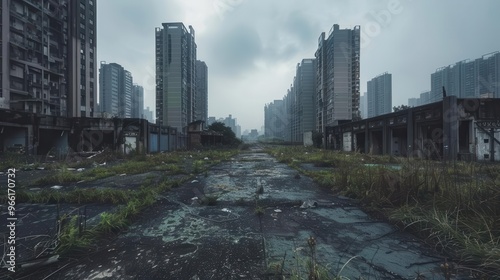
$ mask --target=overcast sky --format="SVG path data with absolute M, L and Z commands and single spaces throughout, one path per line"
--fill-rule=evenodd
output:
M 155 45 L 155 27 L 160 27 L 163 22 L 183 22 L 186 27 L 192 25 L 196 32 L 197 58 L 207 63 L 209 82 L 209 116 L 225 117 L 231 113 L 243 130 L 255 128 L 260 129 L 264 122 L 264 105 L 276 99 L 282 99 L 293 80 L 296 66 L 303 58 L 313 58 L 321 32 L 328 33 L 333 24 L 339 24 L 341 29 L 360 25 L 362 34 L 361 51 L 361 93 L 365 92 L 367 81 L 384 72 L 392 73 L 393 105 L 407 104 L 407 99 L 430 89 L 430 75 L 438 68 L 466 59 L 475 59 L 485 54 L 500 50 L 500 1 L 492 0 L 469 1 L 463 0 L 379 0 L 316 0 L 310 1 L 282 0 L 97 0 L 97 31 L 98 60 L 118 63 L 131 72 L 135 83 L 143 86 L 145 90 L 145 106 L 155 108 Z

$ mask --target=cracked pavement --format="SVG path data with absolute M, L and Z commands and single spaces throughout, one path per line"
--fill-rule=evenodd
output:
M 417 279 L 445 279 L 439 268 L 446 258 L 413 236 L 384 221 L 372 218 L 361 210 L 352 199 L 335 196 L 318 186 L 307 176 L 297 176 L 298 172 L 285 164 L 279 163 L 269 155 L 256 148 L 210 168 L 208 172 L 162 195 L 155 204 L 142 213 L 128 229 L 111 240 L 105 240 L 97 245 L 98 250 L 81 259 L 61 262 L 44 271 L 44 277 L 50 275 L 49 279 L 273 279 L 274 273 L 279 272 L 286 276 L 293 272 L 307 278 L 305 268 L 311 252 L 306 240 L 312 236 L 316 240 L 315 255 L 318 265 L 334 276 L 339 274 L 350 279 Z M 199 204 L 205 195 L 218 197 L 216 205 L 211 206 Z M 314 207 L 301 207 L 305 201 Z M 261 216 L 256 213 L 257 208 L 264 212 Z

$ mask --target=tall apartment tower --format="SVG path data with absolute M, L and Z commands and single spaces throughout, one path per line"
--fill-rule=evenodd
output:
M 144 90 L 142 86 L 135 84 L 133 85 L 132 98 L 132 118 L 139 118 L 146 119 L 146 117 L 144 113 Z
M 163 23 L 162 26 L 155 29 L 156 37 L 156 114 L 158 119 L 162 124 L 177 128 L 179 132 L 187 133 L 187 124 L 195 120 L 196 99 L 196 54 L 195 33 L 193 28 L 189 25 L 189 31 L 185 28 L 184 23 Z
M 316 75 L 315 77 L 316 69 L 315 59 L 303 59 L 297 66 L 293 84 L 289 92 L 291 94 L 290 101 L 290 111 L 291 141 L 296 142 L 303 142 L 303 132 L 312 131 L 316 129 L 316 125 L 315 121 L 316 117 Z
M 99 73 L 100 78 L 99 81 L 100 85 L 99 90 L 100 93 L 99 98 L 100 102 L 99 103 L 102 116 L 110 117 L 131 118 L 132 116 L 133 94 L 132 90 L 133 84 L 133 79 L 131 73 L 123 68 L 121 65 L 114 63 L 107 64 L 101 61 L 101 67 Z
M 483 56 L 474 60 L 466 60 L 458 62 L 453 65 L 438 68 L 435 72 L 431 74 L 431 85 L 430 98 L 429 102 L 439 102 L 443 97 L 443 86 L 447 95 L 453 95 L 462 98 L 475 98 L 485 96 L 500 97 L 500 52 L 497 51 Z
M 368 118 L 390 113 L 392 112 L 392 75 L 386 72 L 379 75 L 371 80 L 367 82 L 367 94 Z
M 95 0 L 70 1 L 66 0 L 41 1 L 19 0 L 5 0 L 0 2 L 1 16 L 1 72 L 0 107 L 15 110 L 58 116 L 78 117 L 82 116 L 93 117 L 96 106 L 96 66 L 95 62 L 96 54 L 96 9 Z
M 208 119 L 208 69 L 206 63 L 202 61 L 197 60 L 196 63 L 196 111 L 196 116 L 195 120 L 201 120 L 206 123 Z
M 286 104 L 285 100 L 274 100 L 272 103 L 266 104 L 264 108 L 264 112 L 265 116 L 264 135 L 269 138 L 276 138 L 280 139 L 287 140 L 287 129 L 289 120 L 288 117 L 288 113 L 286 108 Z
M 334 24 L 327 38 L 324 31 L 319 38 L 318 43 L 318 48 L 315 55 L 316 56 L 317 70 L 316 75 L 317 113 L 316 126 L 317 130 L 322 132 L 325 126 L 335 125 L 339 120 L 355 120 L 360 119 L 359 102 L 360 104 L 360 26 L 356 26 L 352 29 L 340 29 L 338 24 Z

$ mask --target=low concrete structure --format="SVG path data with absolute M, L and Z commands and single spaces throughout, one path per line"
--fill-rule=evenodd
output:
M 330 149 L 376 154 L 386 154 L 396 156 L 415 157 L 442 160 L 477 160 L 500 161 L 500 98 L 470 98 L 464 99 L 453 96 L 447 96 L 441 101 L 359 121 L 344 123 L 326 128 L 326 146 Z
M 161 151 L 171 151 L 185 146 L 186 135 L 181 135 L 175 128 L 149 123 L 146 119 L 131 118 L 127 119 L 119 118 L 108 119 L 104 118 L 72 118 L 49 116 L 9 110 L 0 110 L 0 153 L 7 152 L 16 152 L 31 155 L 48 155 L 60 156 L 75 153 L 84 153 L 106 149 L 128 153 L 135 151 L 151 153 Z
M 215 131 L 205 129 L 205 122 L 200 120 L 190 123 L 188 126 L 188 149 L 192 149 L 205 146 L 222 145 L 223 134 Z

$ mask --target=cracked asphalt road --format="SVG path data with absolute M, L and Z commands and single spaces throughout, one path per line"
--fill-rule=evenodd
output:
M 297 172 L 257 148 L 213 167 L 208 173 L 162 195 L 156 204 L 146 210 L 127 231 L 110 240 L 100 243 L 98 251 L 84 258 L 54 265 L 49 279 L 271 279 L 277 270 L 287 276 L 292 272 L 300 274 L 306 279 L 305 268 L 311 252 L 306 241 L 312 236 L 316 239 L 315 256 L 318 264 L 334 276 L 342 269 L 340 275 L 354 279 L 414 279 L 419 275 L 425 277 L 420 279 L 444 279 L 439 267 L 445 258 L 425 245 L 418 239 L 381 220 L 373 219 L 357 207 L 354 201 L 347 198 L 337 197 L 316 185 L 311 179 L 305 176 L 296 176 Z M 209 206 L 198 203 L 205 196 L 218 196 L 216 205 Z M 314 204 L 315 208 L 300 208 L 304 201 Z M 256 209 L 263 210 L 263 215 L 256 215 Z

